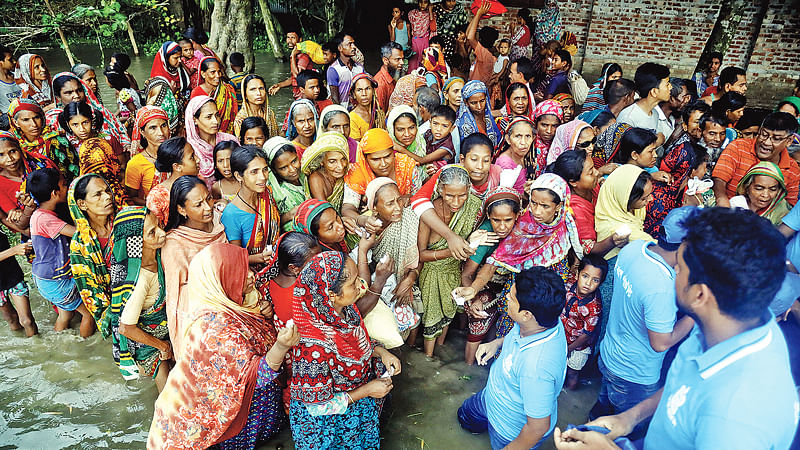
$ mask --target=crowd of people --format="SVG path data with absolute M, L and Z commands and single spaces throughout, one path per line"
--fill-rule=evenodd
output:
M 69 329 L 80 315 L 80 336 L 103 335 L 124 381 L 150 376 L 159 390 L 147 448 L 252 448 L 289 425 L 297 448 L 379 448 L 383 406 L 403 368 L 393 348 L 414 347 L 434 362 L 452 327 L 465 331 L 464 364 L 491 364 L 487 386 L 458 408 L 458 422 L 470 433 L 488 433 L 493 448 L 536 448 L 550 438 L 559 449 L 628 447 L 641 438 L 645 448 L 789 448 L 797 427 L 798 395 L 789 365 L 789 351 L 777 320 L 800 320 L 800 237 L 800 165 L 800 85 L 770 113 L 746 107 L 747 73 L 712 53 L 707 70 L 689 79 L 675 78 L 667 66 L 647 61 L 626 78 L 621 65 L 609 61 L 591 87 L 573 68 L 575 37 L 562 28 L 557 2 L 550 0 L 536 17 L 523 8 L 505 31 L 479 25 L 493 4 L 485 1 L 470 12 L 451 0 L 420 0 L 412 11 L 394 7 L 388 28 L 391 40 L 380 48 L 380 70 L 370 76 L 352 34 L 343 32 L 321 46 L 289 30 L 290 77 L 269 85 L 259 74 L 245 72 L 242 54 L 219 58 L 201 30 L 189 28 L 180 41 L 163 43 L 143 84 L 128 72 L 130 57 L 116 52 L 102 72 L 82 63 L 52 76 L 42 56 L 0 47 L 0 211 L 0 222 L 23 239 L 15 246 L 0 232 L 0 308 L 11 329 L 38 334 L 23 273 L 14 255 L 28 258 L 35 286 L 56 312 L 55 332 Z M 596 364 L 603 378 L 589 425 L 556 429 L 559 392 L 579 388 L 582 369 Z M 270 106 L 269 97 L 286 86 L 295 99 L 284 115 Z M 102 104 L 98 78 L 115 91 L 116 105 Z

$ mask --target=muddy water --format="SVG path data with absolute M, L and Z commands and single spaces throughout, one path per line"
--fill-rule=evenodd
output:
M 157 393 L 151 380 L 123 381 L 111 358 L 110 343 L 96 335 L 87 339 L 80 338 L 76 329 L 56 334 L 52 330 L 56 315 L 47 302 L 32 288 L 31 297 L 32 310 L 40 329 L 40 336 L 28 339 L 20 332 L 10 332 L 5 321 L 0 322 L 0 448 L 73 448 L 78 449 L 109 448 L 136 449 L 144 447 Z M 460 429 L 455 414 L 462 401 L 485 386 L 488 370 L 482 367 L 467 367 L 463 363 L 464 338 L 453 331 L 446 345 L 437 351 L 441 361 L 429 362 L 419 351 L 407 350 L 400 353 L 404 372 L 395 379 L 392 402 L 389 408 L 390 419 L 382 433 L 382 447 L 389 449 L 481 449 L 489 447 L 488 436 L 473 436 Z M 559 424 L 584 423 L 585 414 L 596 398 L 597 388 L 593 384 L 575 392 L 563 392 L 559 400 Z M 270 55 L 258 54 L 256 70 L 271 84 L 288 76 L 288 65 L 274 63 Z M 36 50 L 45 57 L 53 74 L 68 69 L 64 53 L 57 49 L 49 51 Z M 130 71 L 141 84 L 149 76 L 152 57 L 134 57 Z M 96 48 L 78 46 L 73 49 L 81 61 L 101 68 L 99 52 Z M 290 90 L 284 89 L 269 100 L 281 119 L 291 100 Z M 287 430 L 261 448 L 294 448 Z M 101 93 L 105 103 L 115 110 L 113 91 L 101 82 Z M 554 448 L 551 441 L 543 448 Z M 29 274 L 29 266 L 22 265 Z

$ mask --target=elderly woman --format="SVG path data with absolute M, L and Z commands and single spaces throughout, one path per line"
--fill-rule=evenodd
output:
M 506 129 L 509 123 L 517 117 L 525 117 L 533 121 L 534 106 L 532 94 L 528 86 L 522 83 L 510 83 L 505 92 L 505 105 L 502 110 L 502 115 L 496 119 L 497 124 L 501 131 Z
M 298 277 L 293 308 L 293 317 L 300 334 L 300 343 L 293 347 L 292 366 L 290 420 L 294 442 L 298 449 L 327 448 L 344 448 L 353 445 L 363 448 L 378 448 L 380 444 L 378 416 L 385 397 L 392 388 L 391 376 L 401 373 L 400 361 L 385 349 L 374 345 L 369 338 L 358 307 L 353 304 L 367 293 L 366 283 L 359 276 L 356 264 L 343 253 L 330 251 L 318 254 L 307 263 Z M 387 372 L 389 377 L 375 378 Z
M 267 159 L 259 148 L 252 146 L 241 146 L 234 149 L 230 158 L 231 171 L 239 184 L 239 191 L 232 201 L 226 205 L 220 220 L 224 226 L 228 242 L 248 249 L 250 264 L 260 268 L 269 260 L 280 231 L 281 218 L 279 210 L 267 184 L 267 175 L 271 173 L 267 169 Z
M 94 67 L 86 64 L 79 63 L 72 66 L 70 70 L 73 73 L 85 83 L 95 95 L 96 98 L 102 103 L 96 72 Z M 131 83 L 131 87 L 135 90 L 139 88 L 135 84 Z M 120 66 L 118 67 L 123 71 L 127 69 Z M 123 72 L 128 76 L 127 72 Z
M 308 179 L 306 196 L 331 203 L 337 211 L 341 213 L 345 186 L 345 176 L 348 172 L 350 167 L 348 156 L 347 140 L 341 133 L 334 131 L 328 131 L 321 134 L 317 139 L 304 153 L 301 163 L 301 171 Z
M 456 313 L 456 305 L 451 293 L 460 283 L 461 266 L 448 247 L 446 239 L 431 230 L 424 222 L 420 222 L 417 244 L 423 265 L 419 275 L 419 283 L 424 309 L 423 333 L 426 356 L 433 357 L 435 344 L 443 345 L 449 325 Z M 445 223 L 460 237 L 466 238 L 475 228 L 481 212 L 481 200 L 468 192 L 472 183 L 468 172 L 460 165 L 450 165 L 442 169 L 438 181 L 433 202 L 434 211 L 440 220 Z
M 547 164 L 547 157 L 555 135 L 556 129 L 561 125 L 563 118 L 563 110 L 558 102 L 551 100 L 545 100 L 536 105 L 534 111 L 533 118 L 536 129 L 536 135 L 534 141 L 534 151 L 528 153 L 525 166 L 529 179 L 536 178 L 544 172 Z
M 308 184 L 306 176 L 301 170 L 301 162 L 296 146 L 285 138 L 277 136 L 268 140 L 263 147 L 269 169 L 268 174 L 268 180 L 277 209 L 280 215 L 280 223 L 284 225 L 285 230 L 290 229 L 290 223 L 295 214 L 297 206 L 305 200 L 308 189 Z
M 191 316 L 180 331 L 186 335 L 181 352 L 187 355 L 172 370 L 166 386 L 156 401 L 155 411 L 148 438 L 148 448 L 205 448 L 217 445 L 221 448 L 253 448 L 277 434 L 285 420 L 280 387 L 276 381 L 286 354 L 300 340 L 296 326 L 283 328 L 276 334 L 272 320 L 273 310 L 270 304 L 261 302 L 253 284 L 253 274 L 247 270 L 247 252 L 242 248 L 228 244 L 213 244 L 201 251 L 192 262 L 186 289 L 193 294 L 189 297 Z
M 532 150 L 532 146 L 534 141 L 534 125 L 527 117 L 517 117 L 508 124 L 504 134 L 504 140 L 501 152 L 496 159 L 496 164 L 505 170 L 512 171 L 516 170 L 518 174 L 515 180 L 513 180 L 513 187 L 518 191 L 520 195 L 524 195 L 524 186 L 528 176 L 527 170 L 525 167 L 525 162 L 528 155 Z
M 442 93 L 444 100 L 444 105 L 448 106 L 457 113 L 463 100 L 461 95 L 461 91 L 465 83 L 464 79 L 457 77 L 451 77 L 444 81 L 442 89 Z
M 288 125 L 286 137 L 296 147 L 298 157 L 301 157 L 304 150 L 313 143 L 316 138 L 317 131 L 316 127 L 318 119 L 316 107 L 312 101 L 305 99 L 295 100 L 290 106 L 287 119 Z
M 791 208 L 786 200 L 787 189 L 782 172 L 775 163 L 762 161 L 750 168 L 737 186 L 736 196 L 731 198 L 731 206 L 750 210 L 769 220 L 773 225 L 778 226 L 782 223 L 783 217 L 787 215 Z
M 72 147 L 67 139 L 45 124 L 45 116 L 43 111 L 37 103 L 29 99 L 16 99 L 11 102 L 8 112 L 12 132 L 16 135 L 21 149 L 27 153 L 35 153 L 46 157 L 53 161 L 69 182 L 79 175 L 80 171 L 77 150 Z
M 137 111 L 133 129 L 132 141 L 141 150 L 130 159 L 125 169 L 124 184 L 131 203 L 138 205 L 145 205 L 147 196 L 152 187 L 157 181 L 155 163 L 159 146 L 166 140 L 170 138 L 171 133 L 167 114 L 160 108 L 152 106 L 144 106 Z
M 501 133 L 491 113 L 490 107 L 488 103 L 488 92 L 484 83 L 477 80 L 471 80 L 465 84 L 461 92 L 462 96 L 462 102 L 459 108 L 457 115 L 456 125 L 459 131 L 459 135 L 465 137 L 475 133 L 480 133 L 488 136 L 495 147 L 501 141 Z
M 276 116 L 269 103 L 265 82 L 261 76 L 256 74 L 249 74 L 241 81 L 242 104 L 235 117 L 233 123 L 235 135 L 240 135 L 240 129 L 243 119 L 250 117 L 260 117 L 266 122 L 269 132 L 268 138 L 279 135 L 280 130 Z
M 220 115 L 215 100 L 208 96 L 200 95 L 190 99 L 185 112 L 185 119 L 186 139 L 193 148 L 199 167 L 199 174 L 205 181 L 209 187 L 213 185 L 215 166 L 213 155 L 213 149 L 215 145 L 222 141 L 232 140 L 238 143 L 238 139 L 234 136 L 222 131 L 220 127 Z
M 546 164 L 550 165 L 563 153 L 568 150 L 579 149 L 587 150 L 590 154 L 593 150 L 594 144 L 596 140 L 595 131 L 591 125 L 581 120 L 576 119 L 565 123 L 557 128 L 549 151 L 547 154 Z
M 576 115 L 576 103 L 574 99 L 571 94 L 564 93 L 560 93 L 552 97 L 552 99 L 560 104 L 562 108 L 563 114 L 563 121 L 564 123 L 572 121 Z
M 385 114 L 378 104 L 376 93 L 377 83 L 369 74 L 363 73 L 354 75 L 351 85 L 349 94 L 350 98 L 349 103 L 351 123 L 351 131 L 349 136 L 359 141 L 366 131 L 373 128 L 385 128 L 386 118 Z
M 343 135 L 347 141 L 348 157 L 350 163 L 355 163 L 358 147 L 358 141 L 350 137 L 351 126 L 351 122 L 349 114 L 346 108 L 340 105 L 334 105 L 325 106 L 320 115 L 320 119 L 318 128 L 319 132 L 336 131 Z
M 424 180 L 428 177 L 425 167 L 435 170 L 436 168 L 433 164 L 422 166 L 424 159 L 429 159 L 427 153 L 427 144 L 423 134 L 418 126 L 417 115 L 410 106 L 401 105 L 392 109 L 386 121 L 387 130 L 394 143 L 394 147 L 397 152 L 405 155 L 413 159 L 421 166 L 416 167 L 417 176 Z

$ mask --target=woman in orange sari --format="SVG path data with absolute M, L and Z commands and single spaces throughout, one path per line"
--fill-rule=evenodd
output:
M 200 71 L 203 82 L 191 92 L 191 98 L 203 95 L 207 95 L 215 100 L 219 114 L 219 131 L 230 133 L 234 133 L 234 120 L 238 111 L 238 106 L 235 89 L 229 84 L 223 81 L 224 72 L 221 64 L 218 59 L 212 56 L 203 58 L 200 63 Z

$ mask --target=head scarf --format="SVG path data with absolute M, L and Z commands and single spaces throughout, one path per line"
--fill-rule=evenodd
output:
M 183 117 L 180 113 L 178 104 L 174 94 L 171 89 L 169 82 L 166 78 L 158 76 L 148 79 L 144 84 L 144 95 L 146 102 L 151 91 L 159 87 L 158 93 L 152 101 L 152 105 L 163 109 L 169 118 L 170 129 L 173 133 L 177 132 L 179 127 L 183 122 Z
M 366 200 L 367 201 L 366 205 L 368 209 L 372 209 L 374 206 L 375 196 L 380 188 L 386 185 L 392 184 L 396 185 L 395 181 L 387 177 L 377 177 L 368 184 L 365 192 Z
M 113 137 L 126 149 L 128 149 L 131 141 L 128 135 L 127 128 L 121 123 L 116 115 L 112 113 L 99 101 L 94 92 L 86 83 L 74 74 L 70 72 L 60 72 L 53 77 L 53 82 L 60 78 L 65 77 L 78 81 L 84 90 L 86 101 L 94 111 L 101 113 L 103 117 L 102 132 Z M 56 96 L 56 107 L 47 112 L 47 122 L 54 129 L 58 128 L 57 118 L 61 111 L 63 111 L 63 107 L 60 103 L 59 93 L 54 93 Z M 74 136 L 67 132 L 68 137 L 75 148 L 79 148 L 80 144 Z
M 291 393 L 292 399 L 308 403 L 320 403 L 328 401 L 338 392 L 345 392 L 367 383 L 371 375 L 370 361 L 372 354 L 372 345 L 358 309 L 353 305 L 342 308 L 342 316 L 336 313 L 330 293 L 345 269 L 346 255 L 340 252 L 327 251 L 314 256 L 300 273 L 294 290 L 293 317 L 301 335 L 300 343 L 293 348 Z
M 591 125 L 581 120 L 576 119 L 561 125 L 557 129 L 553 141 L 547 156 L 546 164 L 548 165 L 554 162 L 565 151 L 574 149 L 581 132 L 586 128 L 591 128 Z
M 319 169 L 322 165 L 322 161 L 325 154 L 329 152 L 338 152 L 348 159 L 348 143 L 343 135 L 335 131 L 327 131 L 321 133 L 311 146 L 304 151 L 301 163 L 301 171 L 307 176 Z
M 460 77 L 454 76 L 453 77 L 447 78 L 444 83 L 442 87 L 442 92 L 448 92 L 451 87 L 457 82 L 465 83 L 464 79 Z
M 562 31 L 559 8 L 556 0 L 546 0 L 544 9 L 535 17 L 534 33 L 537 46 L 541 47 L 547 42 L 551 40 L 557 40 L 561 37 Z
M 260 117 L 265 120 L 269 132 L 269 136 L 276 136 L 280 133 L 280 128 L 277 122 L 275 113 L 269 105 L 268 95 L 264 94 L 264 103 L 260 110 L 249 101 L 246 94 L 248 84 L 254 80 L 266 83 L 255 74 L 249 74 L 242 79 L 240 91 L 242 97 L 241 106 L 234 120 L 234 131 L 236 135 L 240 135 L 240 128 L 243 120 L 249 117 Z
M 643 231 L 643 226 L 647 208 L 641 208 L 632 212 L 628 211 L 628 203 L 632 189 L 638 177 L 644 170 L 632 164 L 623 164 L 611 173 L 601 187 L 599 192 L 595 210 L 595 226 L 598 242 L 611 236 L 624 224 L 631 229 L 630 241 L 639 240 L 654 240 L 651 236 Z M 620 249 L 613 249 L 604 258 L 609 259 L 614 257 Z
M 70 146 L 66 138 L 60 136 L 58 131 L 53 130 L 44 121 L 45 115 L 42 109 L 34 100 L 17 98 L 10 102 L 8 113 L 11 128 L 26 158 L 31 157 L 36 161 L 26 161 L 37 169 L 41 158 L 51 161 L 66 177 L 69 182 L 80 173 L 79 161 L 77 151 Z M 15 115 L 21 111 L 30 111 L 42 116 L 43 125 L 40 135 L 33 141 L 28 141 L 15 121 Z
M 549 143 L 545 142 L 537 133 L 534 138 L 534 151 L 529 152 L 526 156 L 525 160 L 525 164 L 528 174 L 528 178 L 537 177 L 543 173 L 547 164 L 547 157 L 552 141 Z M 534 127 L 537 121 L 544 115 L 553 115 L 557 117 L 559 121 L 563 121 L 563 110 L 559 102 L 554 100 L 545 100 L 536 105 L 533 115 Z
M 292 230 L 313 236 L 318 239 L 320 246 L 325 250 L 349 252 L 348 246 L 345 241 L 332 244 L 324 243 L 319 240 L 319 236 L 315 234 L 311 231 L 311 223 L 327 209 L 333 209 L 333 205 L 328 202 L 324 202 L 316 199 L 309 199 L 301 203 L 298 207 L 297 212 L 292 222 Z
M 43 118 L 44 114 L 40 105 L 33 100 L 28 98 L 16 98 L 11 101 L 7 112 L 9 119 L 13 119 L 16 114 L 21 111 L 28 111 L 33 112 L 42 116 Z
M 77 204 L 75 197 L 75 189 L 80 180 L 88 176 L 97 176 L 93 174 L 87 174 L 73 180 L 68 191 L 67 200 L 70 213 L 75 224 L 76 230 L 70 243 L 70 259 L 72 274 L 84 304 L 95 320 L 103 337 L 107 338 L 112 332 L 111 327 L 112 323 L 111 316 L 108 312 L 111 304 L 110 277 L 105 260 L 112 246 L 108 245 L 104 249 L 100 244 L 97 235 L 90 225 L 87 217 Z
M 426 156 L 426 142 L 423 133 L 419 131 L 419 123 L 417 123 L 417 116 L 412 107 L 405 105 L 400 105 L 391 110 L 386 120 L 386 127 L 389 134 L 393 141 L 394 142 L 402 146 L 402 145 L 395 135 L 394 125 L 401 115 L 406 114 L 410 114 L 413 118 L 415 125 L 417 125 L 417 133 L 414 140 L 406 149 L 410 152 L 415 154 L 418 156 Z
M 515 202 L 519 205 L 521 205 L 521 198 L 519 193 L 516 189 L 509 187 L 497 186 L 489 191 L 486 195 L 486 197 L 483 202 L 482 210 L 485 217 L 488 216 L 489 207 L 494 203 L 501 200 L 511 200 Z
M 324 118 L 330 113 L 336 111 L 343 113 L 348 117 L 348 121 L 350 120 L 348 111 L 344 106 L 337 104 L 332 104 L 325 107 L 319 115 L 319 121 L 317 131 L 319 133 L 323 132 L 325 127 L 323 127 Z M 348 144 L 348 157 L 350 163 L 354 163 L 356 160 L 358 145 L 358 141 L 348 136 L 346 139 Z
M 22 89 L 21 98 L 30 98 L 37 102 L 40 106 L 47 106 L 55 101 L 54 95 L 51 88 L 52 82 L 50 72 L 44 60 L 40 55 L 27 53 L 19 57 L 15 71 L 15 83 Z M 37 88 L 34 83 L 33 78 L 33 65 L 36 58 L 41 59 L 46 72 L 46 80 L 41 81 L 41 87 Z
M 417 88 L 421 87 L 426 85 L 424 74 L 424 68 L 420 68 L 400 78 L 397 82 L 394 90 L 390 96 L 389 105 L 389 109 L 390 111 L 397 106 L 402 105 L 412 106 L 413 102 L 413 98 Z
M 443 86 L 444 81 L 448 75 L 447 65 L 446 65 L 443 52 L 431 47 L 429 47 L 424 50 L 422 57 L 422 64 L 426 71 L 435 75 L 439 86 Z
M 570 190 L 566 181 L 557 175 L 550 173 L 545 173 L 536 179 L 531 186 L 531 191 L 538 189 L 548 189 L 556 194 L 561 200 L 561 207 L 552 223 L 544 224 L 536 222 L 528 208 L 517 221 L 511 233 L 499 245 L 496 251 L 487 261 L 491 264 L 506 268 L 516 273 L 533 266 L 549 267 L 565 259 L 571 247 L 579 259 L 584 255 L 570 205 Z
M 240 433 L 247 422 L 258 378 L 258 370 L 268 351 L 275 341 L 275 331 L 271 321 L 261 315 L 257 292 L 252 290 L 246 297 L 242 294 L 248 271 L 247 252 L 242 248 L 229 244 L 212 244 L 200 251 L 192 261 L 186 286 L 190 294 L 187 298 L 193 313 L 192 321 L 182 330 L 185 355 L 172 370 L 167 387 L 158 397 L 148 445 L 154 448 L 175 446 L 182 447 L 205 448 L 229 439 Z M 197 428 L 196 432 L 187 433 L 185 427 L 189 416 L 193 417 L 192 422 Z
M 496 147 L 500 141 L 501 134 L 491 113 L 488 91 L 485 84 L 478 80 L 471 80 L 465 84 L 461 91 L 462 95 L 462 101 L 457 114 L 456 124 L 459 130 L 459 134 L 464 138 L 474 133 L 479 132 L 475 119 L 467 104 L 468 99 L 475 95 L 483 93 L 486 97 L 486 104 L 484 114 L 486 134 Z
M 236 97 L 236 90 L 230 83 L 220 80 L 218 84 L 208 96 L 214 98 L 219 114 L 219 130 L 225 132 L 235 131 L 234 120 L 238 112 L 238 105 Z M 202 58 L 200 62 L 200 68 L 205 60 L 212 60 L 218 63 L 221 69 L 223 67 L 218 58 L 212 55 Z M 202 88 L 197 91 L 206 92 Z
M 168 63 L 169 57 L 176 53 L 180 53 L 181 49 L 179 45 L 172 41 L 166 41 L 160 48 L 155 57 L 151 68 L 150 77 L 162 77 L 168 81 L 171 86 L 179 86 L 179 91 L 185 91 L 190 89 L 190 80 L 188 74 L 181 64 L 176 67 L 171 67 Z
M 535 106 L 533 93 L 527 83 L 523 83 L 526 90 L 526 94 L 528 97 L 528 105 L 523 115 L 524 116 L 532 120 L 533 120 L 534 116 Z M 505 105 L 503 109 L 504 115 L 509 118 L 512 118 L 516 116 L 516 114 L 512 112 L 511 107 L 509 100 L 509 95 L 505 95 Z
M 185 124 L 186 138 L 188 142 L 193 148 L 197 156 L 197 160 L 199 168 L 199 175 L 206 180 L 207 183 L 212 180 L 215 169 L 215 163 L 213 157 L 213 146 L 201 138 L 195 120 L 195 115 L 205 104 L 210 102 L 216 104 L 210 96 L 200 95 L 191 99 L 186 107 L 185 116 Z M 234 136 L 219 130 L 216 134 L 216 143 L 227 140 L 231 140 L 239 143 L 238 139 Z
M 604 70 L 589 91 L 582 107 L 583 115 L 590 112 L 598 114 L 601 112 L 606 104 L 603 94 L 604 89 L 608 82 L 608 77 L 612 74 L 611 69 L 617 64 L 611 63 L 607 63 Z M 595 114 L 590 121 L 582 117 L 582 119 L 590 123 L 596 118 Z
M 287 122 L 288 125 L 286 133 L 286 138 L 293 141 L 299 135 L 298 131 L 293 122 L 297 109 L 302 106 L 309 108 L 313 114 L 315 125 L 319 118 L 317 114 L 317 109 L 312 101 L 305 99 L 301 99 L 293 101 L 289 108 Z M 316 139 L 316 133 L 320 131 L 317 129 L 314 136 L 312 136 L 312 141 Z
M 26 180 L 28 175 L 33 171 L 44 168 L 57 168 L 57 166 L 49 159 L 45 156 L 33 151 L 24 150 L 26 151 L 21 151 L 21 175 L 22 181 L 19 187 L 19 191 L 24 192 L 26 191 Z M 12 141 L 22 150 L 18 137 L 13 133 L 9 131 L 0 130 L 0 139 L 7 139 Z
M 595 167 L 598 168 L 612 161 L 614 156 L 617 152 L 622 138 L 625 133 L 633 127 L 626 123 L 616 122 L 598 135 L 597 140 L 594 146 L 593 155 L 592 155 Z
M 134 146 L 138 150 L 140 146 L 141 130 L 146 124 L 153 120 L 161 119 L 169 123 L 169 119 L 165 111 L 161 107 L 145 105 L 137 111 L 132 133 L 132 141 Z
M 388 132 L 382 129 L 369 129 L 360 141 L 356 162 L 346 177 L 346 183 L 351 189 L 360 195 L 364 195 L 369 182 L 376 178 L 366 159 L 365 155 L 388 149 L 393 149 L 393 142 Z M 395 178 L 402 195 L 411 194 L 414 183 L 414 169 L 417 165 L 415 161 L 406 155 L 395 153 Z
M 297 153 L 295 146 L 285 138 L 280 136 L 276 136 L 266 141 L 262 148 L 267 156 L 267 163 L 271 169 L 268 172 L 268 180 L 272 193 L 271 197 L 277 207 L 276 213 L 286 213 L 299 204 L 306 198 L 306 192 L 308 189 L 306 176 L 302 172 L 298 175 L 300 184 L 296 185 L 283 180 L 279 180 L 274 170 L 271 170 L 273 161 L 276 157 L 280 149 L 288 145 L 293 152 Z M 268 195 L 268 191 L 264 192 Z
M 565 100 L 574 100 L 573 96 L 571 94 L 563 93 L 559 93 L 552 97 L 552 100 L 560 103 L 564 101 Z
M 588 111 L 583 107 L 583 112 L 576 118 L 590 124 L 603 112 L 603 109 L 599 108 Z
M 145 207 L 124 207 L 115 218 L 112 234 L 113 245 L 110 263 L 110 283 L 112 296 L 109 314 L 112 331 L 112 355 L 124 379 L 138 379 L 140 374 L 136 362 L 149 365 L 145 370 L 154 377 L 161 362 L 160 358 L 154 356 L 158 354 L 158 350 L 150 346 L 130 340 L 119 332 L 119 322 L 122 312 L 136 285 L 142 265 L 144 221 L 148 212 Z M 165 307 L 165 282 L 160 250 L 155 253 L 158 272 L 159 294 L 154 304 L 140 314 L 138 325 L 149 334 L 160 339 L 167 339 L 167 319 Z
M 750 168 L 738 184 L 736 191 L 737 195 L 746 195 L 746 191 L 747 187 L 757 175 L 767 176 L 778 181 L 782 191 L 777 195 L 766 209 L 758 214 L 765 218 L 771 215 L 786 197 L 787 191 L 785 180 L 781 170 L 776 164 L 771 162 L 761 161 Z

